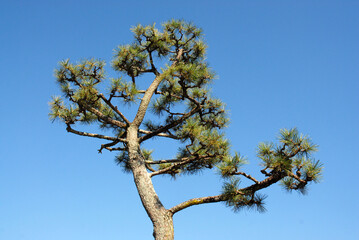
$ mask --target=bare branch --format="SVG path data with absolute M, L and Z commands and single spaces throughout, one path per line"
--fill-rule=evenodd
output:
M 149 56 L 151 66 L 151 70 L 157 77 L 159 74 L 159 73 L 154 64 L 153 58 L 152 56 L 152 52 L 147 49 Z
M 175 213 L 191 206 L 208 203 L 213 203 L 225 201 L 227 200 L 227 198 L 224 194 L 220 194 L 222 195 L 204 197 L 198 198 L 194 198 L 186 201 L 173 207 L 170 209 L 169 210 L 172 214 L 176 214 Z
M 255 179 L 255 178 L 250 175 L 247 174 L 243 172 L 236 172 L 232 174 L 235 175 L 241 175 L 253 181 L 258 184 L 259 182 L 259 181 Z
M 71 128 L 70 124 L 67 124 L 67 128 L 66 129 L 67 131 L 78 135 L 90 137 L 96 138 L 109 140 L 113 141 L 126 142 L 126 140 L 124 139 L 113 137 L 103 135 L 99 134 L 89 133 L 75 130 Z
M 144 161 L 148 164 L 156 164 L 171 163 L 176 163 L 184 161 L 186 159 L 181 158 L 183 159 L 173 159 L 165 160 L 149 161 Z
M 114 106 L 111 102 L 111 101 L 105 98 L 103 94 L 99 94 L 99 96 L 110 108 L 111 106 L 111 109 L 115 111 L 126 123 L 128 125 L 130 124 L 129 120 L 118 110 L 117 106 Z
M 267 166 L 266 168 L 262 169 L 263 170 L 259 171 L 267 177 L 272 175 L 265 170 L 267 170 Z
M 180 138 L 172 134 L 160 133 L 157 134 L 154 135 L 156 136 L 170 138 L 178 140 Z M 139 132 L 142 133 L 149 135 L 147 134 L 153 134 L 153 132 L 151 131 L 140 129 L 139 128 Z
M 149 171 L 154 172 L 156 171 L 150 166 L 151 165 L 146 162 L 145 163 L 145 166 Z
M 308 182 L 302 179 L 297 175 L 293 174 L 295 173 L 289 172 L 288 174 L 289 176 L 294 178 L 295 179 L 299 182 L 303 184 L 306 184 Z
M 111 124 L 122 128 L 126 128 L 128 126 L 125 123 L 115 120 L 107 116 L 106 116 L 102 113 L 96 109 L 92 107 L 90 107 L 86 109 L 88 109 L 88 110 L 106 122 Z
M 100 153 L 102 153 L 102 150 L 105 149 L 112 151 L 109 149 L 113 149 L 111 147 L 115 145 L 121 141 L 116 140 L 110 143 L 104 144 L 102 144 L 100 149 L 97 151 Z
M 127 149 L 123 147 L 120 147 L 114 148 L 108 147 L 104 148 L 110 151 L 110 152 L 115 151 L 124 151 Z
M 274 172 L 272 175 L 259 182 L 244 188 L 238 190 L 238 192 L 245 192 L 250 191 L 254 193 L 255 192 L 262 189 L 267 187 L 277 182 L 287 175 L 281 172 Z

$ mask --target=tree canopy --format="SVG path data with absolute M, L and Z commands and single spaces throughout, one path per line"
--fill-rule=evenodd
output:
M 223 130 L 229 122 L 224 103 L 211 95 L 211 83 L 216 77 L 206 60 L 206 47 L 201 29 L 184 21 L 172 20 L 165 23 L 158 29 L 155 24 L 147 26 L 138 25 L 132 28 L 134 40 L 131 44 L 119 46 L 116 50 L 111 66 L 119 75 L 113 78 L 107 76 L 104 62 L 96 59 L 84 60 L 74 64 L 67 60 L 62 61 L 54 74 L 64 97 L 54 97 L 50 104 L 51 108 L 50 116 L 52 120 L 58 119 L 65 123 L 67 132 L 75 134 L 104 140 L 98 151 L 117 151 L 116 161 L 128 172 L 132 173 L 143 204 L 155 226 L 155 239 L 171 239 L 171 237 L 163 237 L 156 229 L 157 220 L 151 209 L 156 207 L 146 203 L 147 198 L 141 190 L 153 188 L 150 178 L 159 175 L 181 176 L 185 174 L 192 174 L 205 169 L 216 168 L 225 181 L 222 191 L 220 195 L 191 199 L 169 209 L 164 209 L 163 213 L 173 214 L 188 207 L 204 203 L 224 202 L 235 210 L 254 207 L 260 211 L 264 211 L 263 202 L 265 196 L 257 192 L 278 182 L 289 191 L 295 190 L 305 194 L 309 182 L 317 182 L 321 176 L 322 164 L 312 158 L 312 153 L 317 150 L 317 145 L 312 143 L 310 138 L 299 133 L 296 128 L 281 130 L 277 143 L 259 143 L 257 155 L 261 161 L 263 178 L 260 180 L 242 171 L 241 167 L 248 162 L 242 155 L 233 152 Z M 155 160 L 152 156 L 152 152 L 141 147 L 142 143 L 156 137 L 167 138 L 178 141 L 181 146 L 173 158 Z M 79 124 L 99 126 L 99 131 L 94 134 L 76 129 Z M 137 112 L 131 120 L 126 111 L 127 103 Z M 252 185 L 242 186 L 239 178 L 245 178 L 251 181 Z M 152 197 L 159 199 L 153 189 Z M 141 185 L 143 178 L 146 184 Z

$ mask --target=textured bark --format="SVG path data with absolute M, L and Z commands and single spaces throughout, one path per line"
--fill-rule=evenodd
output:
M 173 240 L 174 238 L 173 222 L 172 218 L 173 214 L 164 207 L 155 191 L 149 174 L 146 169 L 145 160 L 142 155 L 140 149 L 139 143 L 137 135 L 137 127 L 130 127 L 128 130 L 128 135 L 127 137 L 128 141 L 129 163 L 132 170 L 135 183 L 142 203 L 147 213 L 153 224 L 153 228 L 154 230 L 153 235 L 156 240 Z
M 152 97 L 155 91 L 163 79 L 161 76 L 156 74 L 156 77 L 144 94 L 133 122 L 129 124 L 127 131 L 127 143 L 129 158 L 129 165 L 132 171 L 135 183 L 142 203 L 153 224 L 154 231 L 153 234 L 156 240 L 173 240 L 174 236 L 172 212 L 166 209 L 163 205 L 154 189 L 150 174 L 147 171 L 145 164 L 145 160 L 142 155 L 140 148 L 140 140 L 138 136 L 139 127 L 143 120 Z M 184 49 L 180 49 L 176 59 L 171 66 L 175 65 L 182 55 Z
M 154 224 L 153 222 L 154 228 L 153 235 L 156 240 L 173 240 L 174 238 L 173 218 L 173 215 L 167 209 L 166 212 L 161 216 L 160 217 L 158 222 L 157 220 Z

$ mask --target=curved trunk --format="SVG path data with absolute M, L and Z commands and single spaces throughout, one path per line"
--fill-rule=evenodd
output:
M 137 130 L 132 129 L 132 132 L 129 128 L 128 135 L 128 142 L 129 164 L 132 171 L 135 183 L 142 203 L 145 209 L 153 224 L 154 231 L 153 234 L 156 240 L 174 240 L 173 222 L 172 218 L 173 214 L 164 207 L 158 197 L 154 189 L 152 181 L 147 171 L 145 164 L 144 159 L 141 153 L 137 136 Z

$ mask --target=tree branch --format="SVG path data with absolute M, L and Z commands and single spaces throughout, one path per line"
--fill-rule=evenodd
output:
M 123 151 L 127 149 L 123 147 L 121 147 L 113 148 L 109 147 L 104 148 L 110 151 L 110 152 L 115 151 Z
M 213 203 L 225 201 L 227 200 L 227 198 L 224 194 L 220 194 L 222 195 L 204 197 L 198 198 L 194 198 L 186 201 L 175 206 L 168 210 L 172 213 L 173 214 L 191 206 L 208 203 Z
M 107 116 L 106 116 L 102 113 L 96 109 L 92 107 L 88 107 L 87 110 L 91 112 L 101 119 L 105 121 L 106 122 L 111 124 L 122 128 L 126 128 L 128 126 L 125 123 L 115 120 Z
M 190 158 L 192 157 L 183 158 L 177 163 L 175 163 L 172 165 L 166 168 L 151 173 L 150 176 L 151 177 L 162 174 L 164 174 L 172 170 L 189 163 L 196 160 L 205 160 L 210 158 L 212 157 L 204 156 L 202 157 L 198 156 L 200 157 L 196 157 Z
M 289 176 L 294 178 L 295 179 L 300 183 L 305 184 L 308 182 L 302 179 L 297 175 L 291 172 L 288 173 Z
M 205 197 L 198 198 L 194 198 L 186 201 L 175 206 L 168 210 L 173 214 L 191 206 L 207 203 L 211 203 L 220 202 L 228 200 L 228 196 L 225 194 L 221 194 L 221 195 Z M 286 176 L 282 173 L 276 173 L 271 176 L 265 179 L 264 180 L 249 186 L 248 187 L 237 190 L 236 194 L 242 194 L 249 191 L 253 193 L 259 190 L 267 187 L 277 182 Z
M 148 51 L 151 66 L 151 70 L 157 77 L 159 74 L 159 73 L 156 68 L 154 64 L 154 63 L 152 55 L 152 51 L 149 51 L 147 48 L 147 53 Z
M 172 134 L 159 133 L 154 135 L 157 135 L 155 136 L 170 138 L 178 140 L 179 138 L 176 136 Z M 139 133 L 149 134 L 153 134 L 153 132 L 151 131 L 140 129 L 139 128 Z
M 154 93 L 163 79 L 162 74 L 157 76 L 148 88 L 142 99 L 136 115 L 132 123 L 130 124 L 138 128 L 142 122 L 146 112 L 151 99 Z M 176 59 L 171 66 L 171 67 L 175 66 L 181 57 L 184 49 L 180 49 L 177 55 Z
M 140 142 L 142 142 L 150 138 L 168 130 L 174 127 L 182 122 L 189 117 L 190 117 L 201 110 L 199 109 L 201 108 L 198 107 L 194 108 L 189 112 L 183 115 L 183 116 L 176 120 L 171 123 L 161 127 L 144 136 L 143 135 L 140 139 Z
M 259 182 L 249 186 L 245 188 L 239 189 L 238 192 L 245 192 L 250 191 L 254 193 L 255 192 L 262 189 L 267 187 L 277 182 L 287 175 L 282 172 L 274 172 L 272 175 L 263 180 Z
M 128 125 L 130 124 L 129 120 L 118 110 L 117 106 L 114 106 L 111 102 L 111 101 L 105 98 L 103 94 L 99 94 L 99 96 L 110 108 L 111 106 L 111 109 L 115 111 L 126 123 Z
M 178 163 L 184 161 L 183 159 L 171 159 L 167 160 L 163 160 L 151 161 L 146 161 L 147 164 L 156 164 L 171 163 Z
M 259 182 L 259 181 L 255 179 L 255 178 L 250 175 L 247 174 L 243 172 L 236 172 L 232 174 L 235 175 L 241 175 L 253 181 L 258 184 Z
M 114 141 L 106 144 L 102 144 L 100 149 L 97 151 L 100 153 L 102 153 L 102 149 L 106 149 L 108 150 L 112 149 L 111 147 L 115 145 L 121 141 L 116 140 Z
M 109 140 L 113 141 L 126 142 L 126 140 L 124 139 L 113 137 L 103 135 L 99 134 L 89 133 L 75 130 L 71 128 L 70 124 L 67 124 L 67 128 L 66 129 L 67 131 L 78 135 L 90 137 L 96 138 Z

